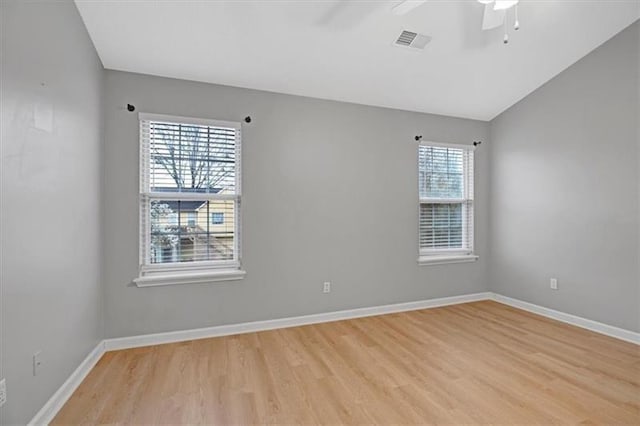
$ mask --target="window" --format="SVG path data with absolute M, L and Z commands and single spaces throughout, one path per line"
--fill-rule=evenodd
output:
M 197 212 L 188 212 L 187 215 L 188 226 L 193 227 L 197 226 L 196 225 Z
M 140 286 L 241 278 L 244 272 L 240 270 L 240 245 L 239 236 L 240 214 L 240 124 L 236 123 L 149 114 L 140 114 L 140 276 L 134 281 Z
M 224 223 L 224 213 L 222 212 L 215 212 L 211 213 L 211 224 L 215 225 L 219 225 Z
M 474 215 L 473 192 L 473 171 L 474 155 L 472 146 L 423 143 L 418 147 L 419 231 L 419 263 L 444 263 L 476 260 L 477 256 L 473 256 L 473 219 Z

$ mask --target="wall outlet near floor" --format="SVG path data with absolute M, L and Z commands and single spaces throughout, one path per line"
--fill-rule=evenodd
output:
M 3 378 L 0 382 L 0 407 L 1 407 L 6 403 L 7 395 L 6 384 L 6 380 Z
M 330 293 L 331 291 L 331 282 L 324 282 L 323 287 L 323 293 Z
M 554 290 L 558 290 L 558 280 L 555 278 L 551 278 L 550 281 L 550 288 Z
M 33 354 L 33 375 L 36 376 L 39 372 L 42 365 L 42 351 L 38 351 Z

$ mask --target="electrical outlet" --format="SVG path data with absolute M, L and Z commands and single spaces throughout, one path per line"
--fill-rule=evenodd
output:
M 0 382 L 0 407 L 1 407 L 6 403 L 7 395 L 6 384 L 6 380 L 3 378 Z
M 551 278 L 550 281 L 550 288 L 554 290 L 558 290 L 558 280 L 555 278 Z
M 331 283 L 329 282 L 324 282 L 323 287 L 323 293 L 330 293 L 331 289 Z
M 38 373 L 42 365 L 42 351 L 38 351 L 33 354 L 33 374 L 35 377 Z

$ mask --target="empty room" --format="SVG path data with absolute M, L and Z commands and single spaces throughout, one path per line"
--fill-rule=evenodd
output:
M 0 425 L 144 425 L 579 424 L 640 425 L 640 0 L 0 0 Z

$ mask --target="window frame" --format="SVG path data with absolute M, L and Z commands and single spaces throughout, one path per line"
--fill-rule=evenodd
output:
M 420 141 L 416 149 L 418 179 L 416 179 L 417 186 L 418 202 L 417 208 L 418 214 L 417 226 L 418 230 L 418 263 L 422 265 L 470 262 L 476 261 L 479 257 L 475 254 L 474 247 L 475 201 L 474 197 L 475 181 L 475 145 L 456 144 L 427 141 Z M 467 160 L 463 160 L 463 170 L 464 192 L 462 198 L 449 198 L 421 197 L 420 190 L 420 147 L 431 147 L 463 150 L 463 156 L 471 154 L 471 165 Z M 421 247 L 420 242 L 421 228 L 420 221 L 421 207 L 427 204 L 461 204 L 463 217 L 470 216 L 469 220 L 462 220 L 462 248 L 452 248 L 426 249 Z M 470 233 L 468 229 L 470 225 L 472 229 Z
M 139 174 L 140 178 L 138 199 L 140 240 L 139 245 L 139 276 L 132 281 L 139 287 L 162 285 L 197 283 L 215 281 L 225 281 L 242 279 L 246 272 L 241 270 L 241 215 L 242 171 L 241 156 L 242 150 L 241 123 L 237 122 L 179 116 L 145 113 L 140 112 L 138 116 L 139 122 Z M 150 154 L 144 147 L 143 123 L 147 121 L 151 121 L 235 129 L 235 155 L 234 159 L 235 177 L 235 193 L 229 194 L 177 192 L 165 192 L 151 191 L 150 182 Z M 151 231 L 151 222 L 148 217 L 150 204 L 153 200 L 180 201 L 234 201 L 234 259 L 224 260 L 160 263 L 150 263 Z

